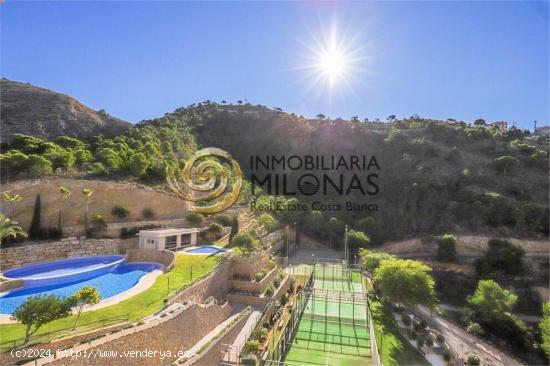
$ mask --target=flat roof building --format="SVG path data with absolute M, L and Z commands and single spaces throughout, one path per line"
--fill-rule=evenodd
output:
M 196 228 L 166 228 L 162 229 L 139 230 L 139 248 L 141 249 L 174 250 L 181 247 L 196 245 L 197 241 L 197 234 L 200 230 Z

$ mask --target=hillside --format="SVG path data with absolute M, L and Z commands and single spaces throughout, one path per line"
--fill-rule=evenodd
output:
M 131 126 L 131 124 L 103 113 L 99 113 L 87 107 L 72 97 L 28 84 L 2 79 L 0 83 L 1 119 L 1 142 L 10 142 L 14 134 L 18 133 L 42 137 L 49 139 L 62 135 L 74 136 L 82 138 L 89 138 L 97 135 L 114 136 L 123 132 Z
M 250 176 L 250 156 L 313 155 L 375 155 L 380 165 L 379 177 L 380 194 L 369 197 L 354 195 L 346 197 L 332 196 L 296 197 L 301 201 L 322 200 L 329 201 L 351 200 L 378 204 L 380 211 L 371 213 L 359 212 L 324 212 L 325 220 L 333 216 L 357 229 L 368 232 L 377 243 L 388 239 L 447 232 L 482 233 L 489 235 L 526 236 L 548 235 L 548 136 L 540 133 L 535 135 L 516 129 L 502 131 L 490 126 L 477 126 L 458 121 L 438 121 L 415 116 L 390 123 L 350 121 L 324 118 L 310 119 L 261 106 L 239 105 L 222 105 L 206 102 L 186 108 L 181 108 L 156 120 L 146 121 L 139 124 L 158 127 L 182 124 L 190 127 L 198 142 L 204 146 L 215 146 L 226 150 L 236 157 L 245 171 Z M 330 238 L 325 225 L 306 215 L 301 217 L 305 230 L 321 238 Z M 287 172 L 289 181 L 295 181 L 303 172 Z
M 55 175 L 70 177 L 102 179 L 131 179 L 147 184 L 162 185 L 165 181 L 165 170 L 181 168 L 190 155 L 199 147 L 218 147 L 231 153 L 239 162 L 249 181 L 252 173 L 260 176 L 286 173 L 288 185 L 293 186 L 305 172 L 301 169 L 284 171 L 279 167 L 268 171 L 262 168 L 251 171 L 250 156 L 351 156 L 376 156 L 380 170 L 375 170 L 379 190 L 377 194 L 366 195 L 356 190 L 340 195 L 331 187 L 323 194 L 310 196 L 298 194 L 284 197 L 262 196 L 263 202 L 313 203 L 318 202 L 345 206 L 347 202 L 375 204 L 379 210 L 303 212 L 274 212 L 284 222 L 297 222 L 303 231 L 336 247 L 341 246 L 345 223 L 352 229 L 368 233 L 372 244 L 380 244 L 388 240 L 441 234 L 447 232 L 492 236 L 543 237 L 548 235 L 548 135 L 541 133 L 533 134 L 517 129 L 501 130 L 493 126 L 481 124 L 475 125 L 453 120 L 441 121 L 414 116 L 402 120 L 394 119 L 391 123 L 351 121 L 321 117 L 310 119 L 263 106 L 218 104 L 208 101 L 175 110 L 158 119 L 142 121 L 115 138 L 89 142 L 63 138 L 46 141 L 37 138 L 18 136 L 2 156 L 2 180 L 9 181 Z M 334 179 L 341 175 L 347 182 L 356 173 L 363 179 L 368 172 L 340 168 L 329 172 L 320 172 Z

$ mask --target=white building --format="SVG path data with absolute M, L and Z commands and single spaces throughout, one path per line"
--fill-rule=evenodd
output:
M 160 250 L 164 249 L 171 250 L 186 246 L 196 245 L 197 241 L 197 234 L 200 230 L 196 228 L 167 228 L 163 229 L 139 230 L 139 249 L 156 249 Z

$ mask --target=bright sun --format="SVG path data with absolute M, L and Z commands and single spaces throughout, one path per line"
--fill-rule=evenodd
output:
M 319 65 L 318 66 L 320 71 L 328 78 L 331 83 L 345 74 L 346 70 L 346 59 L 342 52 L 334 48 L 327 50 L 320 55 Z

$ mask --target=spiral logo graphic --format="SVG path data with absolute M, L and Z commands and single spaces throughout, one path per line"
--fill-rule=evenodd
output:
M 174 193 L 179 197 L 185 200 L 195 203 L 201 203 L 200 205 L 192 204 L 190 210 L 197 213 L 208 214 L 216 213 L 224 210 L 236 202 L 239 196 L 243 178 L 242 170 L 237 162 L 230 154 L 223 150 L 216 148 L 206 148 L 196 152 L 186 163 L 181 172 L 180 180 L 183 185 L 182 187 L 177 179 L 167 168 L 166 175 L 168 184 Z M 232 177 L 222 164 L 222 161 L 230 163 L 231 167 Z M 228 185 L 231 178 L 231 183 L 228 187 Z

